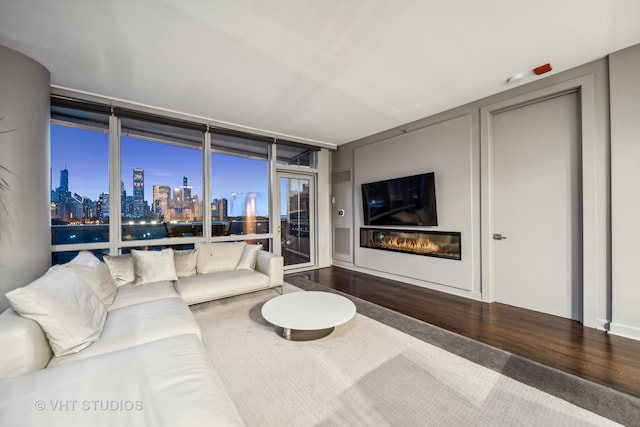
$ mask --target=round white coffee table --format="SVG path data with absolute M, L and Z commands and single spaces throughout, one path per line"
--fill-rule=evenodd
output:
M 300 341 L 318 339 L 331 333 L 335 327 L 345 323 L 355 316 L 356 307 L 349 299 L 333 293 L 314 291 L 290 292 L 289 293 L 278 296 L 266 302 L 263 306 L 261 312 L 265 320 L 274 325 L 282 336 L 290 340 Z

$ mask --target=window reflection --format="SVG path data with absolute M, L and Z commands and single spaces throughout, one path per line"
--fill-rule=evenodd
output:
M 212 158 L 212 236 L 220 236 L 262 234 L 269 232 L 268 174 L 268 161 L 260 159 L 254 159 L 217 153 L 213 153 Z

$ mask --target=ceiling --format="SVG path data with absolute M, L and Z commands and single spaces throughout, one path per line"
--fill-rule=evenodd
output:
M 383 131 L 513 87 L 505 82 L 512 74 L 523 73 L 522 85 L 537 78 L 530 70 L 549 61 L 554 69 L 549 75 L 601 58 L 614 51 L 640 43 L 640 0 L 478 0 L 333 0 L 313 1 L 291 0 L 184 0 L 179 2 L 166 0 L 0 0 L 0 44 L 18 51 L 38 61 L 51 71 L 51 84 L 113 98 L 308 141 L 337 145 Z

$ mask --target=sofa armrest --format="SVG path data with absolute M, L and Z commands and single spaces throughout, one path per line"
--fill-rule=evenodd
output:
M 260 249 L 257 259 L 256 270 L 269 276 L 269 287 L 280 286 L 283 284 L 283 271 L 284 261 L 283 257 Z
M 52 352 L 45 334 L 38 323 L 33 320 L 21 316 L 9 308 L 0 315 L 0 380 L 11 377 L 20 375 L 45 368 L 52 357 Z

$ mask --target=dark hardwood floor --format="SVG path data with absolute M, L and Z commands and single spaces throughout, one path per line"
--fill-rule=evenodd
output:
M 606 332 L 584 327 L 578 322 L 498 303 L 485 303 L 337 267 L 330 267 L 310 271 L 293 273 L 287 276 L 302 276 L 315 282 L 482 342 L 509 352 L 628 394 L 640 398 L 640 342 L 607 334 Z

